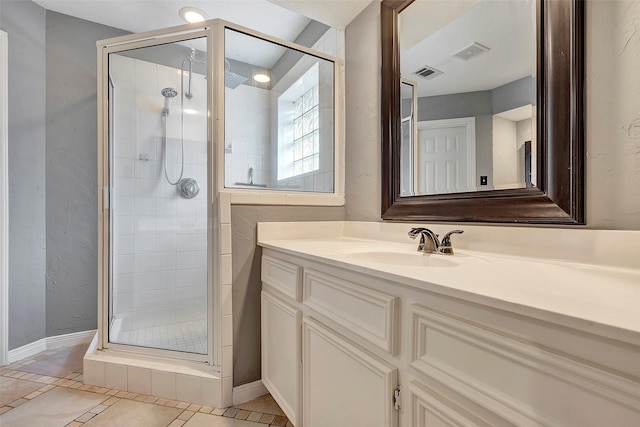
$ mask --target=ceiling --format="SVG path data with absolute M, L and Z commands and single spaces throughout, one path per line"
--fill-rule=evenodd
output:
M 203 0 L 33 0 L 46 9 L 130 32 L 137 33 L 185 24 L 178 13 L 182 7 L 193 6 L 205 12 L 207 19 L 221 19 L 253 29 L 266 34 L 293 42 L 312 19 L 337 28 L 344 28 L 372 0 Z M 269 44 L 246 37 L 229 37 L 226 57 L 270 69 L 286 49 L 274 44 Z M 203 51 L 205 44 L 194 41 L 185 44 Z
M 50 10 L 135 33 L 184 24 L 177 12 L 184 6 L 195 6 L 208 14 L 207 19 L 223 19 L 261 32 L 292 41 L 311 19 L 342 29 L 372 0 L 33 0 L 39 5 Z
M 535 4 L 534 0 L 524 0 L 511 2 L 490 0 L 418 0 L 400 13 L 400 30 L 401 70 L 402 76 L 417 83 L 419 97 L 490 90 L 527 76 L 535 76 L 536 67 Z M 467 61 L 452 57 L 453 54 L 475 42 L 491 49 Z M 426 65 L 443 73 L 427 81 L 412 73 Z

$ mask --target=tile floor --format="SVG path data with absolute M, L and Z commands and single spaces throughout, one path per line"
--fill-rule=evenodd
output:
M 87 386 L 82 383 L 82 361 L 87 345 L 47 351 L 25 360 L 0 368 L 0 426 L 5 427 L 112 427 L 120 426 L 143 427 L 233 427 L 292 426 L 276 403 L 267 395 L 250 402 L 228 408 L 214 408 L 111 389 Z
M 170 325 L 158 326 L 128 330 L 124 329 L 110 335 L 110 342 L 135 345 L 139 346 L 181 351 L 200 354 L 206 354 L 207 350 L 207 338 L 206 319 L 178 323 Z

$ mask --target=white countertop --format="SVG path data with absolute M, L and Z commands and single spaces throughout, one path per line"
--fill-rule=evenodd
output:
M 261 240 L 259 231 L 259 246 L 339 267 L 417 288 L 439 293 L 549 321 L 558 322 L 590 332 L 640 345 L 640 268 L 624 268 L 530 257 L 514 256 L 460 249 L 452 256 L 417 253 L 415 242 L 403 243 L 341 236 L 304 238 L 298 235 L 293 238 L 275 238 L 274 233 L 262 233 L 267 239 Z

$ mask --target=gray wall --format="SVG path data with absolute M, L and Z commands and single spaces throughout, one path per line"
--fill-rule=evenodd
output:
M 640 43 L 640 32 L 631 34 L 626 30 L 640 25 L 640 2 L 625 0 L 610 2 L 586 0 L 586 49 L 585 56 L 586 78 L 586 218 L 588 228 L 640 230 L 640 140 L 640 81 L 637 77 L 640 60 L 637 47 Z M 346 211 L 348 220 L 380 220 L 380 74 L 380 47 L 379 1 L 373 1 L 346 29 L 347 108 Z
M 380 69 L 381 65 L 380 7 L 379 1 L 373 0 L 347 27 L 345 33 L 345 81 L 346 125 L 345 158 L 346 162 L 345 175 L 345 203 L 347 219 L 365 221 L 380 221 L 381 213 L 381 142 Z
M 425 97 L 418 98 L 418 121 L 436 120 L 466 117 L 472 117 L 493 114 L 492 103 L 492 91 L 479 91 L 473 92 L 445 95 Z
M 234 387 L 261 379 L 260 352 L 261 345 L 260 332 L 260 295 L 261 287 L 260 268 L 261 248 L 256 247 L 256 222 L 290 221 L 345 220 L 344 207 L 267 206 L 234 205 L 231 212 L 232 218 L 233 312 L 233 319 Z
M 126 34 L 122 31 L 47 10 L 46 15 L 46 200 L 46 336 L 53 336 L 97 328 L 97 151 L 97 76 L 96 41 Z
M 0 28 L 8 33 L 8 99 L 9 225 L 9 350 L 14 349 L 45 337 L 45 113 L 45 10 L 30 1 L 2 1 L 0 12 Z
M 536 80 L 530 77 L 525 77 L 491 90 L 425 97 L 418 98 L 418 121 L 434 120 L 467 117 L 472 117 L 496 114 L 529 104 L 536 105 Z

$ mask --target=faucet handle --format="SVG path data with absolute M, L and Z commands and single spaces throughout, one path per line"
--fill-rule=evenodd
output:
M 451 243 L 451 235 L 454 234 L 461 234 L 465 231 L 461 230 L 453 230 L 447 233 L 446 233 L 442 239 L 441 244 L 439 250 L 441 253 L 449 255 L 453 255 L 453 249 Z

